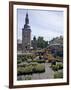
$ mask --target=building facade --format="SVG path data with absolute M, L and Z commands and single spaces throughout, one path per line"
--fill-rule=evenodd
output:
M 23 53 L 30 50 L 31 46 L 31 30 L 29 24 L 29 20 L 28 13 L 26 13 L 25 22 L 24 28 L 22 30 L 22 51 Z

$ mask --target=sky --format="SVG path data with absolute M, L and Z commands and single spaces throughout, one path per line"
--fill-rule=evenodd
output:
M 45 37 L 44 38 L 44 40 L 49 41 L 53 38 L 57 37 L 61 35 L 63 36 L 64 32 L 64 25 L 63 27 L 64 23 L 64 17 L 63 19 L 64 15 L 64 12 L 62 11 L 48 10 L 35 10 L 31 9 L 33 10 L 27 9 L 29 10 L 23 9 L 17 9 L 17 31 L 18 29 L 17 38 L 21 40 L 22 40 L 22 28 L 24 27 L 26 14 L 28 11 L 29 20 L 29 24 L 31 28 L 31 38 L 32 40 L 35 35 L 37 39 L 39 36 Z

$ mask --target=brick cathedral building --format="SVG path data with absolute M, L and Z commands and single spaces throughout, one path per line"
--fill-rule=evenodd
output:
M 29 20 L 28 13 L 26 13 L 25 22 L 24 27 L 22 29 L 22 42 L 20 43 L 17 42 L 17 49 L 18 51 L 22 51 L 23 53 L 30 50 L 31 46 L 31 29 L 29 25 Z
M 26 13 L 25 22 L 24 28 L 22 30 L 22 52 L 29 51 L 31 47 L 31 30 L 29 24 L 29 20 L 28 13 Z

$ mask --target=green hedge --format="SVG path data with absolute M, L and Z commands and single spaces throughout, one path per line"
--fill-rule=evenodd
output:
M 28 74 L 32 73 L 32 69 L 33 69 L 32 65 L 24 67 L 18 67 L 17 72 L 18 75 L 24 74 Z
M 35 67 L 33 68 L 33 72 L 36 73 L 40 73 L 45 72 L 45 68 L 44 64 L 39 64 L 35 65 Z
M 32 77 L 29 76 L 25 77 L 25 80 L 31 80 L 31 78 Z
M 52 70 L 57 71 L 58 71 L 59 67 L 60 66 L 54 65 L 50 66 L 52 67 Z
M 18 59 L 17 62 L 17 64 L 20 64 L 21 63 L 21 59 Z
M 59 69 L 63 69 L 63 64 L 57 64 L 59 67 Z
M 45 60 L 34 60 L 31 62 L 43 63 L 45 63 Z
M 51 68 L 55 71 L 59 71 L 57 70 L 63 69 L 63 64 L 59 64 L 55 65 L 52 65 Z
M 63 78 L 63 72 L 55 72 L 54 74 L 54 78 Z
M 44 64 L 37 64 L 33 65 L 28 65 L 25 67 L 18 67 L 17 72 L 18 76 L 19 75 L 25 74 L 23 75 L 27 74 L 38 73 L 40 73 L 45 72 L 45 68 Z
M 17 55 L 17 60 L 21 59 L 23 61 L 27 61 L 28 63 L 30 58 L 31 60 L 32 61 L 35 57 L 35 55 L 31 54 L 33 55 Z

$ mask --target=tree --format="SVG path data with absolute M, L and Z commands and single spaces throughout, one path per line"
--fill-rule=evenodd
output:
M 39 36 L 36 40 L 36 37 L 34 36 L 32 41 L 31 41 L 33 49 L 36 50 L 38 48 L 42 49 L 47 47 L 48 43 L 48 41 L 45 41 L 43 37 L 41 37 Z
M 46 48 L 48 44 L 48 41 L 45 41 L 43 37 L 38 37 L 37 42 L 37 47 L 40 48 Z
M 33 39 L 33 41 L 36 41 L 36 36 L 34 36 Z
M 34 51 L 35 50 L 37 49 L 37 41 L 35 36 L 34 35 L 32 43 Z
M 38 37 L 37 44 L 38 49 L 39 48 L 43 48 L 44 46 L 44 42 L 43 37 Z
M 45 41 L 45 49 L 48 45 L 48 41 Z

